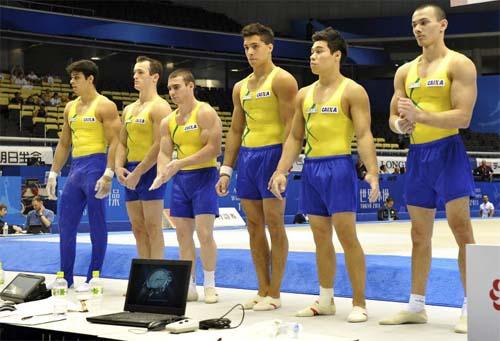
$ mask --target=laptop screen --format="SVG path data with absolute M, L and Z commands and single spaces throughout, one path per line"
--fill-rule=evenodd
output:
M 181 315 L 185 314 L 187 294 L 191 269 L 191 261 L 163 260 L 133 259 L 131 267 L 125 304 L 125 311 Z

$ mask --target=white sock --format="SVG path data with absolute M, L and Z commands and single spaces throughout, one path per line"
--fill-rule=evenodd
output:
M 417 313 L 425 309 L 425 296 L 413 294 L 411 294 L 410 297 L 408 305 L 408 310 L 411 312 Z
M 192 275 L 191 274 L 189 284 L 190 288 L 194 288 L 195 290 L 196 286 L 196 278 Z
M 332 303 L 331 302 L 334 295 L 334 291 L 333 288 L 324 288 L 320 286 L 320 290 L 319 299 L 318 301 L 320 306 L 328 306 Z
M 215 271 L 205 271 L 204 269 L 204 287 L 206 288 L 210 287 L 214 288 L 215 286 Z
M 467 316 L 467 297 L 464 297 L 464 299 L 461 313 L 463 317 L 464 316 Z

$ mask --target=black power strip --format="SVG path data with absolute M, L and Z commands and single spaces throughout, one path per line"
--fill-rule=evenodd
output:
M 229 329 L 230 327 L 231 321 L 227 318 L 216 318 L 214 319 L 210 319 L 204 320 L 199 322 L 199 328 L 203 330 L 214 329 Z

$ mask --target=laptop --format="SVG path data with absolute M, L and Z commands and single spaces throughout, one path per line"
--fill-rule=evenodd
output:
M 124 312 L 97 316 L 87 318 L 87 321 L 94 323 L 129 326 L 147 328 L 150 323 L 156 321 L 171 323 L 182 319 L 185 313 L 191 266 L 191 261 L 171 260 L 133 259 L 130 272 L 124 308 Z
M 26 232 L 30 234 L 37 234 L 46 233 L 50 233 L 50 227 L 47 227 L 43 225 L 39 225 L 33 224 L 34 225 L 30 225 L 27 229 Z

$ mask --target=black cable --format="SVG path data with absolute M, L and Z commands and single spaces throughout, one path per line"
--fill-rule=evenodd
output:
M 233 329 L 237 328 L 242 324 L 244 320 L 245 314 L 244 308 L 242 304 L 236 304 L 228 311 L 220 317 L 219 318 L 211 319 L 204 320 L 199 322 L 199 328 L 202 329 L 206 330 L 211 328 L 216 329 Z M 224 316 L 226 316 L 234 310 L 237 306 L 241 307 L 242 312 L 242 316 L 241 320 L 238 325 L 237 325 L 233 327 L 230 326 L 231 321 Z

